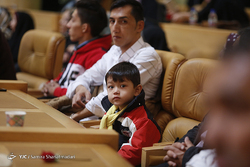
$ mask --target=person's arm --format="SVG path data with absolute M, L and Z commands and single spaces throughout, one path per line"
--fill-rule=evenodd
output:
M 200 126 L 201 128 L 201 122 L 199 125 L 195 126 L 190 130 L 180 139 L 177 141 L 181 143 L 184 142 L 186 136 L 187 137 L 188 137 L 191 142 L 194 143 L 195 140 L 198 133 Z
M 177 142 L 171 145 L 166 146 L 165 145 L 164 150 L 168 152 L 167 153 L 165 157 L 162 159 L 167 162 L 169 166 L 174 166 L 179 167 L 183 166 L 183 161 L 185 152 L 189 149 L 194 146 L 187 136 L 184 141 L 184 143 Z M 184 165 L 185 167 L 185 164 Z
M 211 2 L 209 3 L 199 12 L 198 13 L 198 22 L 202 22 L 204 20 L 208 20 L 208 16 L 210 12 L 211 9 L 215 7 L 213 6 L 212 2 Z M 215 3 L 214 1 L 213 3 Z
M 54 91 L 53 95 L 56 97 L 59 97 L 65 95 L 67 91 L 67 88 L 65 88 L 57 87 Z
M 187 162 L 195 155 L 199 153 L 202 149 L 203 148 L 193 146 L 189 148 L 189 150 L 188 148 L 184 154 L 182 161 L 182 167 L 185 167 Z
M 95 115 L 87 109 L 86 108 L 81 111 L 77 112 L 77 113 L 72 115 L 71 118 L 72 119 L 78 122 L 82 119 L 85 118 Z
M 100 60 L 89 69 L 82 74 L 83 75 L 78 76 L 76 80 L 69 85 L 66 95 L 67 96 L 70 98 L 72 98 L 72 106 L 75 108 L 84 108 L 85 106 L 85 104 L 83 102 L 84 99 L 86 101 L 84 102 L 89 102 L 90 98 L 91 100 L 90 86 L 98 86 L 102 84 L 106 73 L 106 58 L 108 56 L 106 53 Z
M 121 156 L 128 160 L 131 164 L 135 165 L 135 166 L 140 164 L 141 162 L 141 157 L 142 147 L 146 147 L 151 146 L 154 144 L 152 143 L 156 143 L 160 140 L 161 136 L 159 131 L 155 125 L 151 120 L 149 120 L 143 119 L 145 120 L 137 121 L 137 123 L 135 129 L 136 130 L 132 135 L 128 141 L 128 143 L 124 143 L 118 152 Z

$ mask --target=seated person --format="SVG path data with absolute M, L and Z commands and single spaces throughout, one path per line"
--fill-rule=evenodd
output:
M 136 65 L 140 72 L 141 82 L 145 92 L 145 99 L 154 98 L 159 85 L 162 69 L 161 59 L 154 49 L 148 44 L 144 42 L 141 36 L 141 33 L 144 27 L 143 9 L 140 3 L 134 0 L 117 0 L 111 5 L 110 24 L 109 24 L 114 44 L 111 48 L 96 64 L 69 85 L 66 96 L 72 99 L 72 106 L 82 110 L 75 114 L 71 118 L 78 122 L 81 119 L 96 115 L 101 118 L 105 112 L 101 104 L 101 101 L 107 94 L 105 79 L 105 75 L 109 69 L 119 62 L 128 61 Z M 104 92 L 91 99 L 90 86 L 97 86 L 103 84 Z M 86 107 L 83 99 L 87 102 Z
M 243 49 L 248 50 L 250 45 L 250 27 L 248 27 L 241 30 L 237 33 L 231 33 L 227 38 L 226 43 L 223 50 L 222 51 L 220 55 L 220 59 L 221 58 L 225 59 L 226 57 L 224 56 L 228 56 L 231 54 L 226 54 L 232 52 L 234 49 L 239 47 Z
M 228 53 L 226 54 L 230 54 L 225 62 L 221 65 L 220 70 L 216 73 L 219 79 L 212 81 L 213 90 L 212 95 L 210 92 L 210 104 L 213 108 L 210 112 L 206 124 L 207 133 L 205 141 L 205 148 L 212 148 L 216 150 L 211 150 L 202 151 L 194 156 L 187 164 L 188 167 L 198 167 L 202 166 L 207 167 L 236 167 L 234 166 L 246 167 L 250 166 L 250 162 L 249 158 L 250 154 L 250 147 L 249 143 L 250 135 L 249 129 L 250 111 L 250 93 L 249 89 L 250 79 L 250 63 L 249 50 L 242 50 Z
M 171 51 L 169 50 L 167 42 L 166 37 L 164 32 L 159 25 L 159 20 L 161 20 L 158 13 L 160 12 L 157 12 L 161 10 L 160 5 L 156 0 L 141 0 L 141 3 L 144 11 L 145 25 L 142 34 L 144 41 L 148 43 L 153 47 L 158 50 L 160 50 Z
M 66 68 L 67 65 L 70 59 L 70 57 L 72 56 L 71 52 L 72 53 L 74 49 L 76 44 L 78 43 L 76 42 L 72 42 L 70 39 L 69 32 L 68 34 L 68 29 L 67 25 L 70 19 L 71 19 L 71 14 L 72 16 L 73 9 L 69 8 L 71 9 L 66 9 L 63 13 L 62 11 L 61 19 L 59 21 L 59 32 L 63 34 L 64 35 L 66 40 L 65 49 L 63 56 L 63 68 Z
M 212 103 L 214 109 L 210 113 L 212 119 L 208 119 L 207 123 L 208 125 L 208 132 L 206 138 L 206 143 L 207 147 L 211 148 L 215 148 L 216 152 L 216 160 L 219 167 L 233 167 L 237 166 L 242 167 L 250 167 L 250 146 L 249 142 L 250 138 L 250 91 L 249 87 L 250 81 L 250 63 L 249 50 L 246 51 L 241 51 L 236 53 L 230 53 L 232 58 L 228 60 L 226 65 L 224 65 L 224 70 L 220 72 L 221 76 L 221 80 L 215 83 L 214 89 L 215 89 L 214 97 Z
M 217 16 L 219 21 L 236 21 L 239 23 L 240 27 L 241 28 L 249 26 L 249 19 L 244 9 L 244 5 L 242 1 L 228 0 L 204 0 L 208 2 L 207 6 L 206 6 L 199 12 L 198 13 L 198 22 L 201 22 L 205 20 L 207 21 L 208 20 L 208 16 L 210 12 L 211 9 L 215 9 Z M 172 18 L 172 22 L 188 22 L 190 14 L 189 12 L 181 12 L 179 13 L 175 13 Z
M 4 34 L 0 29 L 0 53 L 1 51 L 0 58 L 0 80 L 16 80 L 16 75 L 14 67 L 13 59 L 12 57 L 10 48 Z
M 160 128 L 154 120 L 152 115 L 149 111 L 145 105 L 145 99 L 144 101 L 145 94 L 140 83 L 140 74 L 138 68 L 134 64 L 127 62 L 121 62 L 112 67 L 107 73 L 105 77 L 107 88 L 108 96 L 104 97 L 102 101 L 103 107 L 107 112 L 103 117 L 100 124 L 100 129 L 113 129 L 119 133 L 119 149 L 118 153 L 132 164 L 136 166 L 141 163 L 141 157 L 142 147 L 152 146 L 154 142 L 155 143 L 159 142 L 161 138 Z M 110 103 L 113 103 L 112 107 Z
M 18 65 L 18 56 L 21 40 L 24 34 L 28 31 L 35 28 L 34 25 L 33 19 L 32 18 L 28 13 L 24 12 L 18 12 L 20 11 L 16 12 L 15 12 L 10 23 L 10 27 L 12 31 L 12 34 L 8 42 L 9 42 L 9 44 L 12 54 L 15 67 L 15 71 L 19 73 L 20 69 Z
M 187 134 L 175 143 L 173 145 L 167 146 L 164 148 L 167 152 L 167 154 L 163 160 L 168 161 L 164 164 L 159 165 L 156 167 L 166 167 L 168 164 L 172 166 L 181 166 L 181 165 L 185 166 L 188 161 L 195 155 L 199 153 L 204 147 L 204 142 L 207 141 L 206 136 L 208 132 L 206 124 L 209 125 L 210 118 L 214 118 L 211 113 L 214 109 L 211 104 L 211 110 L 199 125 L 188 131 Z M 239 55 L 239 60 L 242 60 L 242 55 L 235 51 L 240 50 L 245 50 L 249 57 L 250 50 L 249 48 L 250 44 L 249 27 L 240 32 L 240 37 L 234 38 L 237 42 L 230 44 L 226 44 L 231 46 L 230 47 L 224 54 L 222 61 L 226 61 L 232 60 L 230 61 L 237 59 Z M 209 94 L 213 96 L 217 92 L 221 92 L 216 89 L 213 85 L 215 81 L 221 82 L 225 85 L 230 84 L 221 79 L 225 72 L 225 76 L 232 75 L 224 69 L 225 65 L 218 69 L 217 69 L 210 79 L 214 79 L 209 83 L 210 89 Z M 208 96 L 210 101 L 214 101 L 215 97 L 210 97 Z M 205 148 L 215 148 L 211 146 Z M 184 147 L 182 143 L 186 143 Z M 224 70 L 224 73 L 220 72 Z M 237 80 L 238 83 L 241 80 Z M 234 74 L 237 75 L 239 74 Z
M 11 28 L 10 30 L 9 25 L 11 20 L 11 16 L 7 8 L 1 7 L 0 8 L 0 28 L 2 32 L 5 36 L 5 37 L 7 40 L 11 37 L 12 33 Z
M 68 86 L 71 82 L 75 80 L 78 76 L 82 74 L 88 69 L 92 67 L 106 52 L 110 48 L 111 44 L 111 35 L 101 37 L 99 34 L 107 24 L 107 20 L 106 13 L 104 9 L 98 2 L 92 1 L 83 0 L 76 3 L 76 8 L 73 13 L 71 19 L 67 25 L 69 29 L 69 33 L 71 41 L 78 42 L 78 46 L 76 47 L 70 60 L 66 68 L 63 72 L 59 74 L 57 78 L 45 84 L 42 91 L 45 97 L 58 97 L 66 94 Z

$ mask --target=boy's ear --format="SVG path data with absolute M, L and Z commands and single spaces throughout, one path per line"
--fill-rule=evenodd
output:
M 134 96 L 138 96 L 141 92 L 142 91 L 142 87 L 141 84 L 137 85 L 135 88 L 135 92 Z

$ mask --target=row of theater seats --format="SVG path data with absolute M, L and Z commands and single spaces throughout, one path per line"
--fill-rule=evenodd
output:
M 61 69 L 63 50 L 65 43 L 64 37 L 59 33 L 51 31 L 46 31 L 35 29 L 25 34 L 21 42 L 19 54 L 19 65 L 23 73 L 18 73 L 17 78 L 25 81 L 29 83 L 29 92 L 35 95 L 41 87 L 42 83 L 46 82 L 51 79 L 58 75 Z M 171 48 L 173 52 L 181 53 L 186 59 L 197 58 L 202 58 L 217 59 L 220 52 L 223 48 L 226 41 L 227 36 L 234 31 L 216 29 L 194 26 L 173 24 L 169 23 L 162 23 L 161 26 L 165 32 L 168 42 L 169 47 Z

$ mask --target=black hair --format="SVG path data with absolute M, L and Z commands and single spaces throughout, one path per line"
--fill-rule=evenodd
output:
M 79 0 L 75 5 L 76 8 L 82 24 L 84 23 L 88 23 L 90 25 L 91 31 L 91 35 L 94 37 L 100 35 L 101 31 L 107 26 L 107 17 L 105 9 L 101 6 L 99 2 L 95 0 Z
M 125 79 L 131 81 L 135 87 L 140 84 L 140 74 L 138 68 L 133 64 L 129 62 L 121 62 L 112 67 L 107 73 L 105 77 L 105 80 L 107 84 L 107 80 L 110 76 L 112 78 L 114 82 L 118 82 L 116 81 L 123 82 Z
M 132 7 L 131 14 L 134 18 L 135 18 L 136 22 L 143 20 L 144 20 L 143 13 L 143 9 L 141 4 L 135 0 L 116 0 L 111 6 L 110 11 L 110 13 L 113 9 L 126 6 L 126 5 L 130 5 Z

